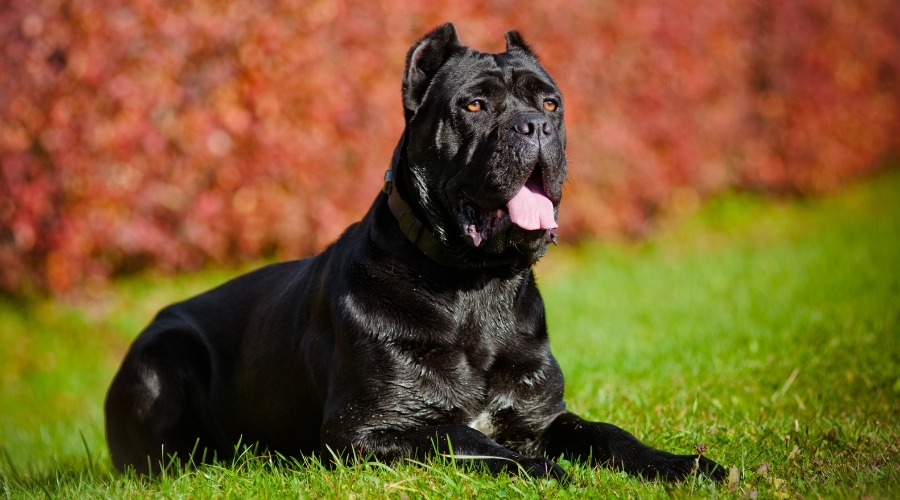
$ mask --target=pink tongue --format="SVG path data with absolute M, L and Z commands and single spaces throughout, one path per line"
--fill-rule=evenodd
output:
M 511 221 L 520 227 L 527 230 L 550 229 L 558 227 L 555 221 L 552 202 L 545 194 L 539 180 L 529 180 L 512 199 L 508 202 L 507 206 Z

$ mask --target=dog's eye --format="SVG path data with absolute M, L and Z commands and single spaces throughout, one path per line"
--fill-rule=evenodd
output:
M 544 109 L 551 112 L 556 111 L 558 105 L 556 101 L 552 99 L 546 99 L 543 101 L 543 105 Z
M 484 105 L 484 101 L 480 99 L 476 99 L 468 103 L 467 107 L 468 111 L 473 112 L 477 112 L 482 110 Z

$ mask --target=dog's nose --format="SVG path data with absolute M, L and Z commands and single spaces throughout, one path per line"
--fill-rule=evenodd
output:
M 552 123 L 544 116 L 538 113 L 527 113 L 519 117 L 514 126 L 514 129 L 517 133 L 528 136 L 533 135 L 542 135 L 551 136 L 555 134 L 555 129 Z

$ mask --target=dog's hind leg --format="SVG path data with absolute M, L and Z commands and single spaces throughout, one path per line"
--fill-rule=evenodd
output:
M 558 416 L 542 436 L 542 448 L 551 459 L 561 456 L 571 459 L 587 461 L 624 471 L 648 479 L 661 479 L 671 481 L 678 481 L 694 473 L 701 473 L 716 481 L 723 481 L 727 476 L 727 470 L 715 462 L 701 455 L 678 455 L 655 449 L 643 443 L 626 431 L 611 424 L 586 421 L 574 414 L 566 412 Z
M 165 330 L 152 335 L 145 335 L 132 347 L 110 388 L 105 405 L 107 438 L 113 463 L 120 471 L 132 466 L 138 473 L 151 474 L 159 472 L 161 465 L 174 456 L 185 465 L 191 457 L 198 463 L 204 455 L 210 460 L 217 451 L 220 459 L 224 450 L 218 449 L 215 445 L 220 442 L 209 418 L 208 398 L 211 375 L 210 356 L 205 346 L 193 332 L 180 330 Z

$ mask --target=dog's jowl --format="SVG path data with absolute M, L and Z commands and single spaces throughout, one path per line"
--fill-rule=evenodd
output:
M 584 420 L 565 409 L 562 374 L 549 348 L 543 304 L 531 268 L 556 239 L 557 215 L 566 174 L 564 101 L 555 83 L 517 32 L 507 32 L 505 53 L 483 54 L 462 45 L 452 24 L 434 30 L 410 48 L 402 81 L 402 100 L 406 126 L 395 151 L 385 184 L 366 215 L 319 256 L 268 266 L 235 279 L 211 291 L 163 309 L 134 342 L 112 384 L 106 402 L 106 430 L 115 466 L 151 473 L 173 454 L 183 462 L 230 457 L 239 441 L 290 457 L 311 454 L 373 457 L 386 461 L 452 452 L 491 470 L 564 478 L 565 473 L 553 460 L 561 456 L 602 464 L 648 478 L 679 479 L 698 471 L 720 480 L 725 471 L 704 456 L 677 455 L 653 449 L 618 427 Z

